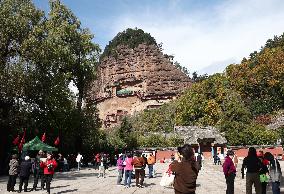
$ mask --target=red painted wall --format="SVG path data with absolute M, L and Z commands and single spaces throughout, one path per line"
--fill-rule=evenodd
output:
M 167 150 L 157 150 L 156 157 L 157 161 L 163 160 L 164 158 L 166 159 L 170 159 L 173 152 L 173 154 L 177 151 Z M 283 154 L 283 148 L 281 147 L 272 147 L 274 148 L 257 149 L 257 151 L 262 150 L 263 150 L 264 154 L 266 152 L 271 152 L 274 156 L 274 154 L 278 155 L 279 154 Z M 235 151 L 238 157 L 246 157 L 248 152 L 248 148 L 234 148 L 233 150 Z M 211 156 L 211 152 L 203 152 L 204 157 L 206 158 L 210 158 Z

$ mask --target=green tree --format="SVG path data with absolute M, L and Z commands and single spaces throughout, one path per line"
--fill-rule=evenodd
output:
M 116 57 L 116 51 L 117 47 L 123 45 L 133 49 L 137 47 L 138 45 L 143 43 L 149 45 L 154 45 L 160 48 L 161 50 L 161 44 L 158 45 L 156 41 L 149 33 L 146 33 L 141 29 L 136 28 L 134 29 L 129 28 L 122 32 L 119 32 L 109 43 L 105 48 L 100 58 L 102 59 L 105 57 L 112 56 Z
M 48 112 L 57 129 L 58 127 L 62 132 L 70 135 L 68 139 L 75 140 L 75 149 L 81 150 L 87 133 L 87 129 L 92 130 L 85 125 L 86 119 L 82 104 L 86 96 L 88 87 L 95 77 L 95 73 L 99 50 L 98 45 L 92 42 L 93 35 L 88 30 L 81 27 L 81 23 L 73 13 L 59 1 L 50 1 L 50 11 L 48 16 L 38 25 L 34 29 L 28 40 L 24 42 L 24 47 L 23 51 L 26 57 L 29 61 L 31 75 L 29 79 L 31 87 L 27 87 L 34 91 L 27 91 L 28 95 L 34 94 L 29 99 L 33 99 L 32 103 L 39 104 L 44 113 Z M 77 96 L 72 95 L 68 87 L 72 81 L 79 91 Z M 74 119 L 69 121 L 65 118 L 67 114 L 69 119 Z M 76 101 L 76 109 L 73 108 Z M 97 123 L 96 118 L 93 122 Z M 74 131 L 73 135 L 69 132 Z M 61 122 L 66 120 L 66 123 Z M 67 124 L 72 123 L 72 125 Z
M 0 174 L 5 168 L 3 163 L 7 155 L 5 154 L 9 151 L 13 136 L 17 133 L 17 129 L 24 126 L 27 127 L 27 122 L 28 118 L 25 113 L 25 107 L 23 106 L 24 96 L 23 91 L 25 80 L 25 61 L 22 56 L 21 50 L 22 44 L 29 35 L 34 26 L 41 20 L 43 13 L 34 7 L 31 1 L 27 0 L 7 0 L 3 1 L 0 1 L 0 18 L 1 16 L 0 25 L 0 126 L 2 134 L 0 138 Z

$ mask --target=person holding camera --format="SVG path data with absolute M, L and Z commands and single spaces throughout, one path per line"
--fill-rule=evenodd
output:
M 174 185 L 175 194 L 195 194 L 196 186 L 196 182 L 199 170 L 198 171 L 199 168 L 197 163 L 195 160 L 194 152 L 192 147 L 188 144 L 183 145 L 185 146 L 181 147 L 178 148 L 178 153 L 175 154 L 175 159 L 170 166 L 172 172 L 175 174 Z
M 45 177 L 47 193 L 50 193 L 50 184 L 53 177 L 54 171 L 57 166 L 57 162 L 55 160 L 52 156 L 51 154 L 47 154 L 47 158 L 45 162 L 41 162 L 40 165 L 40 167 L 44 169 L 44 177 Z

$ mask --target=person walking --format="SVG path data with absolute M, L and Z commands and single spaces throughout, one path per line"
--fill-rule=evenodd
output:
M 65 172 L 69 171 L 69 166 L 68 161 L 64 156 L 63 161 L 64 163 L 63 172 Z
M 278 161 L 270 152 L 266 152 L 263 157 L 269 161 L 269 170 L 270 180 L 272 184 L 272 190 L 273 194 L 280 194 L 280 184 L 282 176 L 282 173 L 280 165 Z
M 25 156 L 25 160 L 20 164 L 19 170 L 20 174 L 19 172 L 20 179 L 19 188 L 19 194 L 22 190 L 23 182 L 24 184 L 24 192 L 27 192 L 27 190 L 29 178 L 31 172 L 32 166 L 32 162 L 31 164 L 30 158 L 29 156 Z
M 252 194 L 252 185 L 254 185 L 256 194 L 261 194 L 262 190 L 261 192 L 260 172 L 259 174 L 262 165 L 260 160 L 257 156 L 256 150 L 254 147 L 250 147 L 248 152 L 248 156 L 244 158 L 241 170 L 242 174 L 242 179 L 244 179 L 244 171 L 245 167 L 247 169 L 246 178 L 246 194 Z
M 46 181 L 46 185 L 47 193 L 50 194 L 50 186 L 54 173 L 54 171 L 57 166 L 57 162 L 53 158 L 51 154 L 47 154 L 47 158 L 45 162 L 41 162 L 40 165 L 40 167 L 43 168 L 45 181 Z
M 120 154 L 117 160 L 117 166 L 118 172 L 117 185 L 121 185 L 121 183 L 123 176 L 124 170 L 124 166 L 123 162 L 124 163 L 123 159 L 123 155 L 121 154 Z
M 147 159 L 148 166 L 149 172 L 149 177 L 147 178 L 153 178 L 153 172 L 154 166 L 156 162 L 155 156 L 151 153 Z
M 201 153 L 198 153 L 197 158 L 196 156 L 196 160 L 199 166 L 199 170 L 203 169 L 202 168 L 202 158 Z
M 132 154 L 127 154 L 127 159 L 126 157 L 124 164 L 125 162 L 125 166 L 124 170 L 125 172 L 124 185 L 126 188 L 130 188 L 131 181 L 133 168 L 133 159 L 131 155 Z
M 105 171 L 107 167 L 107 158 L 106 154 L 102 154 L 101 157 L 99 168 L 99 171 L 98 178 L 101 177 L 106 178 L 105 175 Z
M 100 165 L 101 159 L 101 157 L 99 153 L 97 153 L 95 157 L 95 170 L 98 170 Z
M 34 172 L 34 182 L 33 187 L 31 191 L 35 190 L 36 192 L 38 181 L 40 178 L 41 180 L 41 190 L 45 189 L 44 188 L 44 177 L 43 168 L 40 167 L 40 163 L 43 158 L 45 158 L 44 152 L 41 149 L 38 153 L 38 154 L 35 159 L 34 164 L 35 165 Z
M 173 173 L 175 173 L 174 186 L 175 194 L 195 194 L 196 186 L 196 181 L 198 174 L 198 165 L 195 159 L 193 148 L 188 144 L 185 144 L 184 146 L 180 148 L 179 153 L 175 153 L 175 160 L 171 163 L 170 168 Z
M 81 162 L 83 158 L 83 156 L 79 153 L 81 152 L 79 152 L 76 158 L 76 161 L 78 165 L 78 171 L 80 171 Z
M 15 154 L 11 156 L 13 157 L 12 158 L 9 163 L 9 177 L 7 185 L 7 191 L 9 192 L 11 192 L 9 191 L 14 192 L 14 187 L 16 183 L 16 179 L 17 177 L 19 164 L 17 160 L 17 155 Z
M 227 194 L 234 194 L 234 182 L 236 175 L 236 168 L 233 162 L 234 152 L 232 150 L 228 150 L 227 153 L 227 157 L 226 155 L 225 160 L 223 164 L 223 170 L 225 177 L 227 186 L 226 193 Z
M 142 188 L 143 186 L 144 179 L 145 175 L 145 169 L 144 171 L 145 162 L 144 158 L 138 153 L 136 153 L 133 159 L 133 163 L 135 171 L 136 185 L 136 187 Z

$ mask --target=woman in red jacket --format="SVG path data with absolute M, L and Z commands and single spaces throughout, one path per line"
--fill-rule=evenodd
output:
M 50 184 L 53 177 L 54 171 L 57 165 L 56 161 L 53 158 L 51 154 L 47 154 L 47 158 L 45 162 L 41 162 L 40 165 L 40 167 L 44 169 L 44 177 L 45 177 L 47 193 L 50 193 Z
M 227 187 L 226 194 L 234 194 L 234 182 L 236 175 L 236 168 L 233 162 L 234 152 L 232 150 L 228 150 L 227 153 L 227 157 L 226 155 L 225 160 L 223 164 L 223 171 L 225 176 Z

